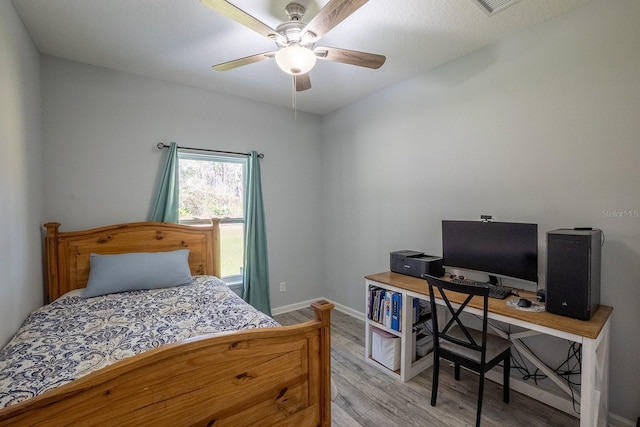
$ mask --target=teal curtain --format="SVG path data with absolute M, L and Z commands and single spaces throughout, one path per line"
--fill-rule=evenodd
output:
M 162 173 L 158 187 L 158 192 L 149 219 L 151 221 L 178 223 L 179 219 L 178 173 L 178 148 L 176 142 L 171 142 L 165 160 L 164 168 Z
M 267 315 L 271 315 L 267 247 L 264 212 L 261 184 L 259 156 L 257 152 L 253 151 L 249 154 L 245 203 L 246 210 L 245 219 L 245 251 L 245 261 L 243 277 L 244 286 L 243 299 L 253 306 Z

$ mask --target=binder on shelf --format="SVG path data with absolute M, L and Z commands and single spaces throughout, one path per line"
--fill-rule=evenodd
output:
M 385 290 L 381 290 L 379 304 L 379 308 L 378 317 L 377 321 L 382 324 L 384 323 L 385 311 L 385 307 L 386 295 L 390 292 Z
M 392 292 L 386 292 L 384 302 L 384 315 L 383 322 L 384 326 L 391 328 L 392 318 L 392 297 L 394 293 Z
M 412 323 L 416 323 L 417 322 L 419 318 L 420 304 L 420 299 L 416 298 L 413 298 L 412 303 L 413 301 L 412 308 L 413 308 L 412 312 L 413 314 Z
M 392 312 L 391 327 L 392 329 L 401 332 L 401 325 L 402 321 L 401 317 L 402 305 L 402 294 L 398 293 L 393 293 L 392 298 Z

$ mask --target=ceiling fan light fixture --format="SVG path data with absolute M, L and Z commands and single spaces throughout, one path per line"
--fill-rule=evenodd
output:
M 291 75 L 304 74 L 310 71 L 316 65 L 316 56 L 314 52 L 307 48 L 294 44 L 281 49 L 276 53 L 275 58 L 278 65 L 283 71 Z

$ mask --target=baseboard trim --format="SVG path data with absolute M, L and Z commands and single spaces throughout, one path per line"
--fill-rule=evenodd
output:
M 632 421 L 618 415 L 609 412 L 608 419 L 608 426 L 613 427 L 635 427 L 638 425 Z
M 290 312 L 309 307 L 312 302 L 322 298 L 317 299 L 313 299 L 308 302 L 301 302 L 284 306 L 272 308 L 271 312 L 273 316 Z
M 271 311 L 274 316 L 309 307 L 313 302 L 320 300 L 326 300 L 334 304 L 335 309 L 343 313 L 351 316 L 359 320 L 363 321 L 365 320 L 364 313 L 358 311 L 344 305 L 335 302 L 323 297 L 319 297 L 310 300 L 274 308 L 273 307 Z

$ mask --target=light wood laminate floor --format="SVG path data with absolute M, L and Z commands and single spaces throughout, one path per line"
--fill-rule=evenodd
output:
M 364 322 L 334 309 L 332 315 L 332 377 L 339 394 L 332 404 L 332 426 L 350 426 L 376 427 L 381 426 L 474 426 L 477 398 L 478 376 L 463 370 L 460 381 L 453 380 L 453 369 L 443 362 L 441 368 L 437 406 L 430 406 L 432 368 L 428 369 L 410 381 L 404 384 L 387 375 L 364 361 Z M 482 426 L 579 426 L 578 419 L 511 390 L 510 403 L 506 405 L 502 400 L 502 386 L 486 380 L 483 401 Z M 274 316 L 277 321 L 284 325 L 299 323 L 313 318 L 313 311 L 309 308 Z

